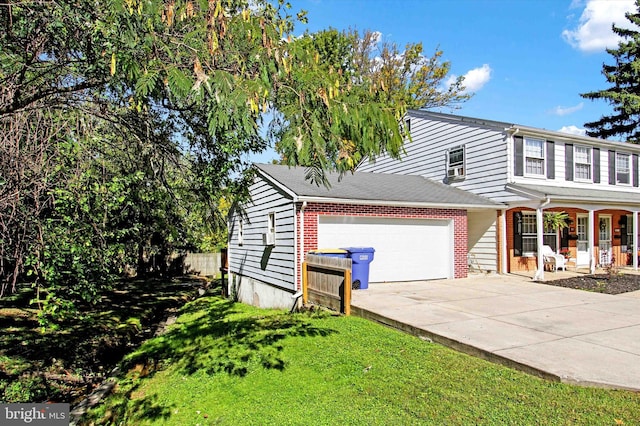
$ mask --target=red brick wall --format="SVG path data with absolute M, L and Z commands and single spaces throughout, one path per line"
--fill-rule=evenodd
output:
M 317 248 L 318 224 L 320 215 L 345 216 L 376 217 L 419 219 L 453 219 L 454 235 L 454 278 L 465 278 L 468 273 L 467 248 L 468 239 L 467 228 L 467 210 L 453 209 L 402 207 L 362 205 L 309 203 L 304 212 L 304 253 Z M 301 269 L 300 246 L 296 246 L 296 254 L 299 272 Z M 300 237 L 300 206 L 297 206 L 297 232 Z M 301 288 L 300 276 L 297 277 L 298 288 Z

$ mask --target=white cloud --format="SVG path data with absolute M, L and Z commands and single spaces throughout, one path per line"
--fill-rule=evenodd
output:
M 472 93 L 481 89 L 490 79 L 492 70 L 488 64 L 483 64 L 482 67 L 475 68 L 468 71 L 464 76 L 463 86 L 465 86 L 464 93 Z M 455 75 L 451 75 L 444 84 L 448 87 L 450 86 L 459 78 Z
M 562 116 L 570 114 L 580 110 L 583 108 L 584 104 L 585 103 L 581 102 L 580 103 L 574 106 L 570 107 L 556 106 L 552 111 L 555 115 Z
M 380 31 L 373 31 L 372 34 L 373 39 L 377 45 L 379 43 L 382 41 L 383 35 Z
M 631 27 L 631 23 L 625 18 L 625 13 L 631 11 L 635 11 L 635 7 L 634 0 L 588 0 L 575 28 L 564 30 L 561 35 L 570 45 L 582 51 L 589 52 L 601 51 L 607 48 L 615 48 L 620 40 L 618 36 L 614 34 L 611 28 L 613 24 L 620 27 L 627 28 Z M 574 1 L 571 6 L 575 7 L 579 6 L 578 2 Z
M 558 131 L 562 133 L 565 133 L 574 135 L 585 136 L 586 134 L 586 129 L 584 128 L 580 128 L 574 125 L 570 125 L 568 126 L 564 126 L 560 129 Z

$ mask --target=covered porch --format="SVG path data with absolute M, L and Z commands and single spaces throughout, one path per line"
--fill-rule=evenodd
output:
M 640 193 L 594 189 L 583 189 L 543 186 L 520 185 L 510 184 L 506 188 L 526 199 L 512 203 L 503 216 L 505 234 L 503 239 L 505 243 L 502 249 L 506 252 L 504 270 L 513 273 L 533 274 L 532 279 L 544 281 L 548 267 L 543 256 L 537 256 L 550 248 L 557 255 L 564 257 L 564 271 L 595 273 L 597 269 L 608 270 L 621 268 L 638 271 L 638 212 L 640 212 Z M 545 213 L 564 213 L 566 224 L 556 229 L 550 229 L 545 224 Z

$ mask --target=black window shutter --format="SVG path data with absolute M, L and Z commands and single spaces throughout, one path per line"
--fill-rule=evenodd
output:
M 514 136 L 514 150 L 515 154 L 514 159 L 514 170 L 515 176 L 524 176 L 523 162 L 524 164 L 523 157 L 523 137 L 519 136 Z
M 628 243 L 627 232 L 627 217 L 626 215 L 622 215 L 619 222 L 620 228 L 620 244 L 625 247 Z
M 640 182 L 639 183 L 638 168 L 638 154 L 633 154 L 632 159 L 632 167 L 633 185 L 634 187 L 638 187 Z
M 555 158 L 554 141 L 546 141 L 547 169 L 547 179 L 555 179 Z
M 569 181 L 573 181 L 573 173 L 574 169 L 573 162 L 573 144 L 565 144 L 565 180 Z
M 569 248 L 569 229 L 570 228 L 566 227 L 562 229 L 561 236 L 561 246 L 560 244 L 561 249 L 564 249 Z
M 598 148 L 593 148 L 592 156 L 593 162 L 593 182 L 596 183 L 600 183 L 600 149 Z
M 609 180 L 609 184 L 611 185 L 615 185 L 616 183 L 616 171 L 615 164 L 616 156 L 615 151 L 608 151 L 608 158 Z
M 513 230 L 514 252 L 514 256 L 522 256 L 522 212 L 513 212 Z

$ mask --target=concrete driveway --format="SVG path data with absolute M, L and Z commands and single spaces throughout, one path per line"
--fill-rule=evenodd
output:
M 640 291 L 623 295 L 609 295 L 563 288 L 532 282 L 530 278 L 513 275 L 478 275 L 466 279 L 377 284 L 370 284 L 367 290 L 354 291 L 352 297 L 352 313 L 415 334 L 461 351 L 553 380 L 582 385 L 628 389 L 640 391 Z

